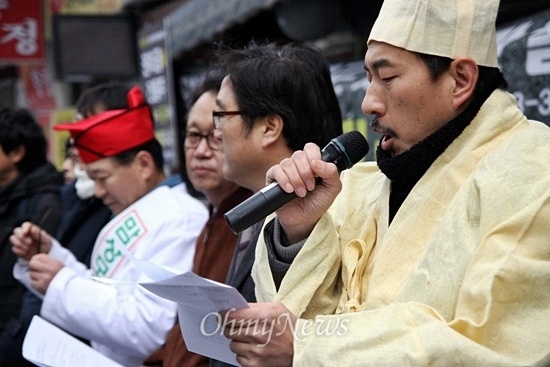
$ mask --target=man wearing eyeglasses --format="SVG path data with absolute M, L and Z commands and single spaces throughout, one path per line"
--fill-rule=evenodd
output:
M 268 169 L 286 158 L 309 141 L 324 147 L 332 138 L 342 134 L 342 118 L 338 102 L 332 84 L 329 66 L 323 56 L 315 50 L 295 44 L 280 45 L 270 44 L 264 45 L 250 44 L 246 49 L 220 52 L 217 61 L 227 67 L 227 75 L 222 82 L 216 101 L 216 108 L 213 112 L 213 120 L 216 128 L 215 137 L 221 140 L 221 150 L 223 154 L 223 173 L 226 178 L 255 192 L 265 187 L 265 175 Z M 255 303 L 254 284 L 251 273 L 257 239 L 263 222 L 260 221 L 240 234 L 239 242 L 233 257 L 226 283 L 237 288 L 247 301 Z M 222 362 L 212 361 L 210 366 L 222 366 Z
M 206 76 L 204 80 L 191 98 L 191 103 L 187 117 L 183 149 L 186 173 L 190 186 L 205 196 L 211 216 L 198 237 L 192 271 L 198 275 L 214 281 L 224 282 L 237 241 L 237 236 L 231 230 L 224 218 L 224 213 L 240 203 L 251 195 L 251 191 L 241 187 L 223 177 L 223 157 L 221 140 L 214 135 L 214 125 L 212 121 L 212 112 L 223 75 L 216 70 L 212 70 Z M 180 367 L 203 366 L 208 364 L 208 358 L 188 351 L 178 322 L 168 335 L 165 346 L 152 355 L 146 362 L 146 366 Z

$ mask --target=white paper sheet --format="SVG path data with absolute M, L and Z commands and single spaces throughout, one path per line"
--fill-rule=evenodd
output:
M 23 357 L 29 361 L 41 367 L 95 367 L 99 366 L 106 367 L 123 367 L 62 330 L 38 316 L 34 316 L 25 337 L 23 345 Z
M 203 278 L 191 272 L 187 272 L 164 280 L 151 283 L 139 283 L 143 287 L 160 296 L 178 303 L 178 313 L 181 330 L 187 347 L 190 351 L 237 366 L 236 356 L 229 348 L 230 341 L 222 334 L 222 324 L 218 318 L 220 311 L 234 309 L 247 308 L 248 304 L 238 291 L 234 288 L 224 284 Z

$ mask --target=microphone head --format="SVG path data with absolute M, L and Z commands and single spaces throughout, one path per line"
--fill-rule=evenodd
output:
M 347 158 L 348 164 L 346 168 L 351 168 L 354 164 L 358 162 L 368 153 L 369 149 L 368 143 L 363 134 L 358 131 L 350 131 L 350 132 L 343 134 L 335 139 L 344 147 L 344 153 Z
M 340 171 L 350 168 L 356 163 L 360 161 L 369 151 L 369 145 L 362 133 L 358 131 L 350 131 L 339 136 L 331 140 L 331 141 L 322 151 L 324 161 L 335 163 Z

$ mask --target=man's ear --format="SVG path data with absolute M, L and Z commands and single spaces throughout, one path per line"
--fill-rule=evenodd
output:
M 16 164 L 23 160 L 26 154 L 26 148 L 24 145 L 20 145 L 16 147 L 8 154 L 8 156 L 10 160 L 13 164 Z
M 458 110 L 471 98 L 475 89 L 479 75 L 479 69 L 475 61 L 471 58 L 461 57 L 463 58 L 458 58 L 452 61 L 450 68 L 451 75 L 454 77 L 455 83 L 453 90 L 453 107 Z
M 139 171 L 141 176 L 146 179 L 150 178 L 154 174 L 156 170 L 155 163 L 153 157 L 150 152 L 142 150 L 137 153 L 134 159 L 134 163 Z
M 274 143 L 280 140 L 280 138 L 283 134 L 284 122 L 281 116 L 276 114 L 272 114 L 265 117 L 263 119 L 261 127 L 262 139 L 262 146 L 265 147 Z

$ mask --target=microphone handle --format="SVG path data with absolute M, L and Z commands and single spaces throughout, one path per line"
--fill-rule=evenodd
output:
M 255 223 L 266 217 L 297 196 L 295 193 L 286 193 L 277 182 L 273 182 L 262 189 L 229 211 L 224 216 L 226 221 L 234 233 L 238 234 Z M 364 137 L 358 131 L 353 131 L 342 135 L 331 140 L 321 151 L 321 159 L 325 162 L 330 162 L 335 164 L 339 172 L 349 168 L 368 152 L 368 144 Z M 317 185 L 323 180 L 319 177 L 315 178 Z M 345 150 L 348 149 L 350 154 Z
M 297 196 L 294 192 L 288 193 L 283 190 L 277 182 L 272 182 L 246 200 L 246 206 L 238 205 L 226 213 L 224 216 L 232 231 L 236 234 L 241 232 L 255 223 L 266 217 Z

